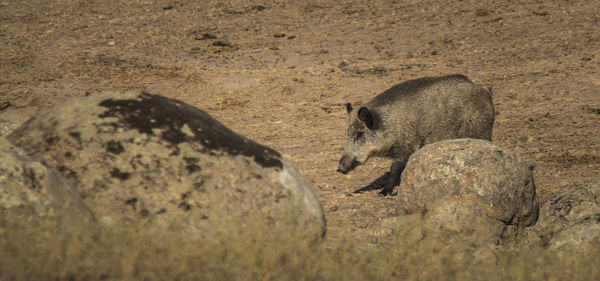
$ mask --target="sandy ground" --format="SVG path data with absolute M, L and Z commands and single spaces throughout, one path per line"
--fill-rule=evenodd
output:
M 148 1 L 0 0 L 0 133 L 4 134 L 37 112 L 73 97 L 110 90 L 138 89 L 179 99 L 203 109 L 237 132 L 276 149 L 293 161 L 313 186 L 322 202 L 328 221 L 328 237 L 333 240 L 343 234 L 366 240 L 380 221 L 394 213 L 394 198 L 379 197 L 376 191 L 359 194 L 351 192 L 373 181 L 388 169 L 389 161 L 375 159 L 346 176 L 335 172 L 345 143 L 346 121 L 345 102 L 361 103 L 399 82 L 417 77 L 461 73 L 483 85 L 493 86 L 497 115 L 494 130 L 494 142 L 504 148 L 514 150 L 535 167 L 535 177 L 541 201 L 554 192 L 600 180 L 600 8 L 598 1 L 415 1 L 202 1 L 180 0 Z

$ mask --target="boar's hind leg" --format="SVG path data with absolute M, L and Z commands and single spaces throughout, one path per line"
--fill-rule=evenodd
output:
M 399 185 L 400 181 L 400 178 L 405 165 L 403 164 L 399 161 L 394 161 L 391 166 L 389 174 L 389 178 L 387 182 L 385 184 L 382 191 L 378 194 L 385 195 L 392 195 L 393 190 L 395 186 Z

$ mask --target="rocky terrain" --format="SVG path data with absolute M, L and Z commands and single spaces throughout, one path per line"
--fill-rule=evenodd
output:
M 541 211 L 539 233 L 547 232 L 552 225 L 593 225 L 595 211 L 586 211 L 598 207 L 597 190 L 600 165 L 600 6 L 592 1 L 359 1 L 196 1 L 174 0 L 152 1 L 18 1 L 2 0 L 0 5 L 0 135 L 5 136 L 35 114 L 73 98 L 109 91 L 138 90 L 178 99 L 205 111 L 234 131 L 276 150 L 292 161 L 317 194 L 327 217 L 327 241 L 332 243 L 345 236 L 371 247 L 378 247 L 380 227 L 397 214 L 397 197 L 379 197 L 376 192 L 352 193 L 385 173 L 391 163 L 386 160 L 371 161 L 344 176 L 335 171 L 345 143 L 346 125 L 346 103 L 360 104 L 402 80 L 460 72 L 477 83 L 492 87 L 496 116 L 492 142 L 500 148 L 513 151 L 531 166 Z M 582 206 L 589 206 L 566 214 L 560 204 Z M 543 214 L 561 215 L 558 223 Z

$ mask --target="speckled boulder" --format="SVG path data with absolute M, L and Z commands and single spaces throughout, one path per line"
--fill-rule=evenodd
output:
M 497 245 L 503 233 L 505 225 L 502 221 L 491 219 L 487 216 L 484 204 L 474 196 L 470 195 L 465 195 L 446 197 L 436 201 L 436 206 L 424 214 L 423 219 L 423 230 L 426 236 L 435 236 L 441 238 L 446 242 L 450 244 L 456 244 L 465 241 L 479 246 L 486 245 Z
M 0 219 L 17 216 L 21 217 L 34 216 L 46 218 L 53 218 L 61 220 L 74 220 L 87 219 L 88 213 L 79 193 L 62 175 L 42 161 L 28 155 L 0 136 Z
M 236 222 L 239 226 L 246 225 L 246 218 L 261 217 L 275 225 L 285 224 L 303 230 L 324 233 L 325 221 L 320 203 L 313 191 L 293 166 L 276 151 L 252 141 L 233 132 L 204 112 L 180 101 L 146 93 L 128 92 L 124 93 L 109 93 L 77 99 L 34 117 L 8 136 L 9 140 L 29 153 L 46 160 L 75 185 L 83 195 L 86 203 L 99 221 L 108 225 L 122 226 L 142 222 L 190 232 L 205 231 L 209 220 Z
M 434 143 L 425 146 L 410 157 L 402 176 L 397 199 L 401 213 L 424 213 L 424 231 L 450 239 L 457 235 L 464 239 L 486 243 L 498 243 L 505 225 L 528 226 L 534 225 L 538 217 L 538 204 L 533 177 L 529 167 L 513 152 L 504 150 L 488 141 L 472 139 L 458 139 Z

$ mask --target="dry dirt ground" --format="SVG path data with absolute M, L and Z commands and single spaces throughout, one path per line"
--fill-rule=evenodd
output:
M 323 0 L 301 1 L 207 1 L 173 0 L 150 1 L 0 0 L 0 120 L 3 134 L 35 113 L 72 97 L 112 90 L 139 89 L 179 99 L 205 110 L 237 132 L 274 148 L 294 161 L 316 191 L 326 212 L 329 239 L 335 239 L 343 234 L 368 241 L 378 222 L 394 213 L 394 197 L 379 197 L 376 191 L 359 194 L 351 192 L 373 181 L 388 169 L 389 160 L 374 160 L 345 176 L 335 171 L 345 143 L 346 123 L 345 102 L 362 103 L 396 83 L 409 79 L 461 72 L 479 84 L 493 86 L 497 116 L 494 128 L 494 142 L 502 147 L 514 150 L 535 167 L 535 177 L 541 201 L 546 200 L 551 193 L 600 180 L 600 4 L 596 1 L 436 1 L 345 1 Z

